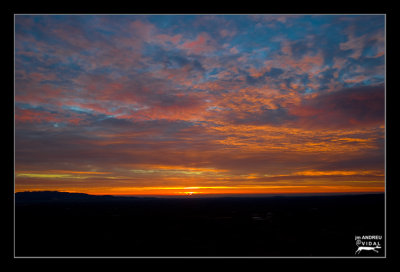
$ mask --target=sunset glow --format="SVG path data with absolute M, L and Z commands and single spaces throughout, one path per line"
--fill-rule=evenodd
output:
M 192 197 L 205 195 L 384 192 L 385 188 L 385 28 L 385 16 L 379 15 L 124 15 L 15 15 L 15 191 L 55 191 L 87 193 L 97 195 L 171 195 Z

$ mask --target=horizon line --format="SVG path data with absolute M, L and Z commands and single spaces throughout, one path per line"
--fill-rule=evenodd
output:
M 193 195 L 185 194 L 170 194 L 172 195 L 164 194 L 94 194 L 79 192 L 60 191 L 54 190 L 55 191 L 47 190 L 42 190 L 40 191 L 26 191 L 14 192 L 14 196 L 18 193 L 30 193 L 51 192 L 62 193 L 79 194 L 83 194 L 93 196 L 101 196 L 124 197 L 157 198 L 210 198 L 233 197 L 261 197 L 284 196 L 324 196 L 347 195 L 356 195 L 379 194 L 386 194 L 386 191 L 371 191 L 349 192 L 324 192 L 284 193 L 224 193 L 192 194 Z

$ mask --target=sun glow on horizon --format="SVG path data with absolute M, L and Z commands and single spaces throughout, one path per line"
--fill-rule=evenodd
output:
M 353 193 L 384 192 L 381 186 L 373 186 L 369 187 L 357 186 L 240 186 L 236 187 L 232 186 L 210 186 L 208 187 L 165 187 L 129 188 L 104 188 L 103 190 L 83 189 L 79 188 L 71 189 L 45 188 L 30 190 L 16 190 L 16 192 L 33 191 L 53 191 L 78 192 L 96 195 L 116 195 L 126 196 L 130 195 L 147 196 L 155 195 L 164 196 L 174 196 L 184 195 L 188 196 L 197 195 L 237 195 L 244 194 L 242 195 L 273 194 L 288 194 L 305 193 L 309 194 L 328 193 Z

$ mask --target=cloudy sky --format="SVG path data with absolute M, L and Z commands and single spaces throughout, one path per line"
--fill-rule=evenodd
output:
M 385 97 L 385 17 L 381 15 L 79 15 L 15 15 L 15 191 L 53 190 L 96 194 L 155 194 L 174 195 L 198 193 L 287 193 L 384 191 Z

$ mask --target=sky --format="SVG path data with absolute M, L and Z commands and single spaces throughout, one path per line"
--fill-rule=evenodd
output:
M 15 191 L 58 191 L 116 195 L 170 195 L 296 193 L 384 192 L 385 182 L 385 15 L 149 15 L 15 15 Z

